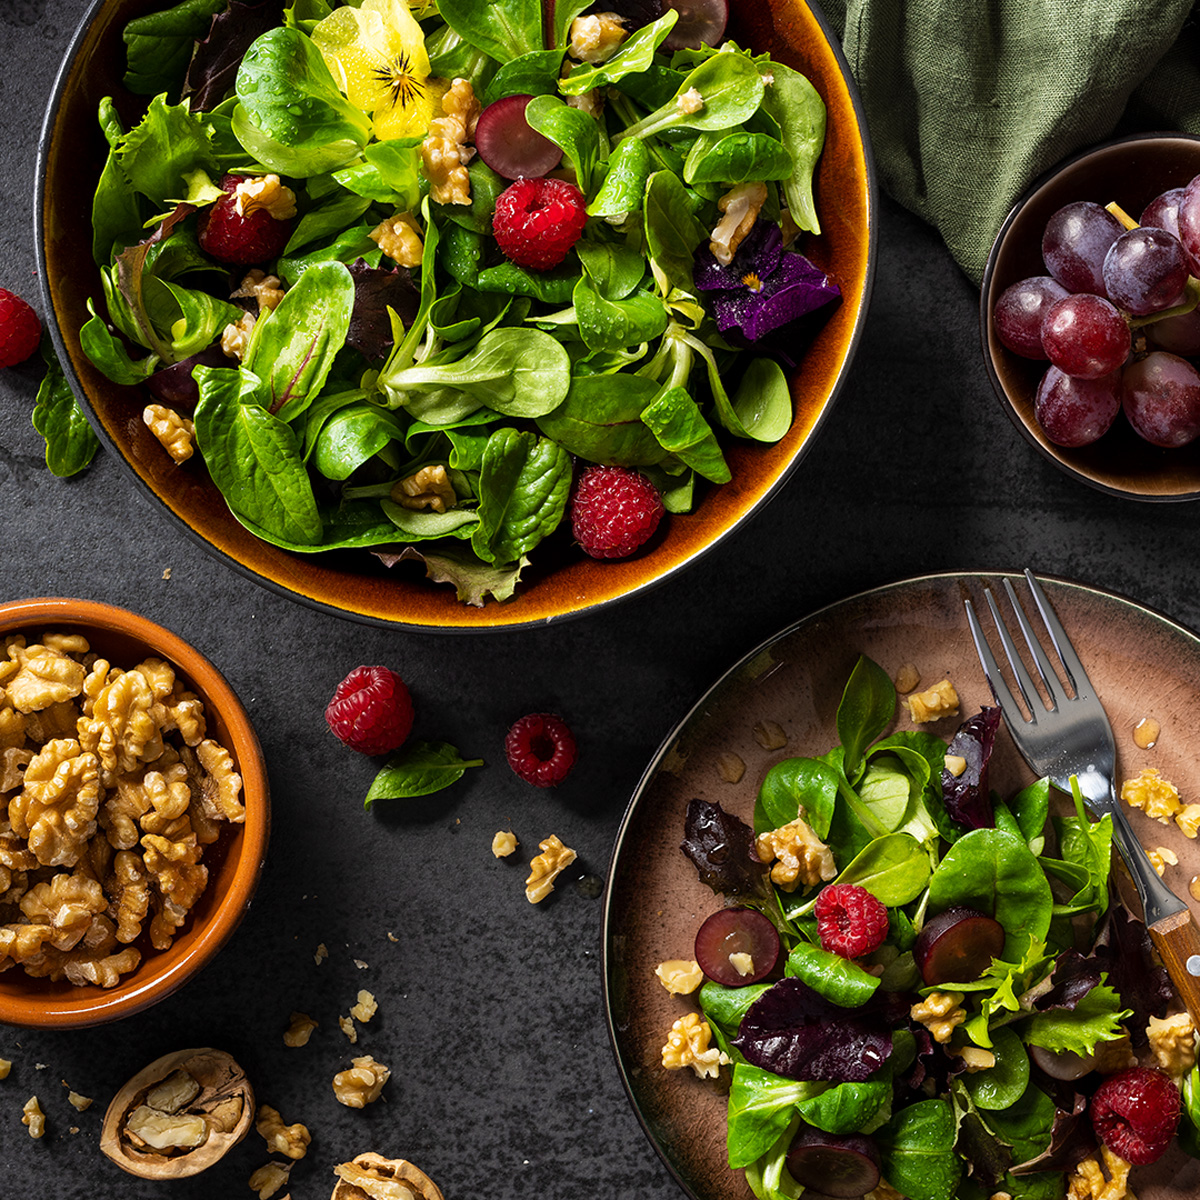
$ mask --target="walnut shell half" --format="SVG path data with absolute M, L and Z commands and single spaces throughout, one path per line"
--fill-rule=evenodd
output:
M 242 1139 L 253 1125 L 255 1110 L 254 1093 L 244 1071 L 228 1053 L 210 1048 L 195 1048 L 168 1054 L 151 1063 L 127 1082 L 110 1103 L 103 1121 L 100 1149 L 126 1172 L 142 1178 L 165 1180 L 195 1175 L 213 1164 Z
M 442 1192 L 425 1173 L 404 1159 L 389 1160 L 373 1152 L 366 1152 L 333 1169 L 339 1178 L 330 1200 L 444 1200 Z

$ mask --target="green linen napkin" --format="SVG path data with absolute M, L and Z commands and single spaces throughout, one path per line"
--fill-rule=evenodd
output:
M 1190 17 L 1194 0 L 821 0 L 821 7 L 842 44 L 861 94 L 882 189 L 938 229 L 954 258 L 973 281 L 980 281 L 992 240 L 1013 204 L 1034 180 L 1065 157 L 1112 136 L 1137 130 L 1181 130 L 1200 134 L 1200 30 Z

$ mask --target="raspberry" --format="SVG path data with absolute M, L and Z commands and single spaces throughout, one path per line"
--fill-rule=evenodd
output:
M 593 558 L 623 558 L 632 554 L 653 535 L 664 513 L 662 498 L 648 478 L 640 472 L 627 467 L 594 465 L 585 469 L 578 480 L 571 503 L 572 535 L 584 551 Z
M 42 325 L 32 307 L 20 297 L 0 287 L 0 368 L 16 365 L 28 359 L 39 346 Z
M 500 248 L 509 260 L 519 265 L 542 270 L 551 268 L 562 262 L 581 235 L 587 218 L 585 197 L 574 184 L 552 178 L 520 178 L 497 197 L 493 218 L 493 231 Z
M 1158 1159 L 1169 1145 L 1179 1122 L 1181 1110 L 1180 1092 L 1174 1082 L 1162 1071 L 1136 1065 L 1105 1078 L 1093 1095 L 1090 1104 L 1090 1116 L 1096 1136 L 1115 1154 L 1135 1165 L 1146 1165 Z
M 817 918 L 821 946 L 826 950 L 848 959 L 868 954 L 879 948 L 886 936 L 888 929 L 888 915 L 885 906 L 865 888 L 850 883 L 826 886 L 818 896 L 814 911 Z
M 332 732 L 346 745 L 362 753 L 371 755 L 387 753 L 399 747 L 410 733 L 414 719 L 414 710 L 408 689 L 399 676 L 383 666 L 361 666 L 354 669 L 338 686 L 325 712 L 326 720 Z
M 561 718 L 555 715 L 542 713 L 525 716 L 512 725 L 505 738 L 505 751 L 510 768 L 525 782 L 541 787 L 554 786 L 564 780 L 576 760 L 576 744 L 570 729 Z
M 250 207 L 243 216 L 238 214 L 234 192 L 238 185 L 252 176 L 225 175 L 220 184 L 226 195 L 214 203 L 201 217 L 198 229 L 199 242 L 205 252 L 220 262 L 238 265 L 261 263 L 274 258 L 283 251 L 291 234 L 292 221 L 276 219 L 265 207 Z

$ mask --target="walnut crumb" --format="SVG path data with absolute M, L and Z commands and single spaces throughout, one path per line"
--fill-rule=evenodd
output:
M 318 946 L 314 955 L 314 962 L 318 965 L 329 957 L 328 950 L 324 943 L 320 943 Z
M 350 1015 L 360 1022 L 365 1024 L 370 1021 L 377 1011 L 378 1006 L 374 995 L 366 990 L 359 990 L 357 997 L 357 1002 L 350 1010 Z
M 554 890 L 554 881 L 560 873 L 576 859 L 576 852 L 562 843 L 558 836 L 553 834 L 539 843 L 539 848 L 543 852 L 530 861 L 530 872 L 525 885 L 526 896 L 530 903 L 539 903 Z
M 28 1127 L 29 1136 L 34 1139 L 39 1139 L 43 1137 L 45 1132 L 45 1115 L 41 1109 L 38 1097 L 34 1094 L 23 1106 L 23 1112 L 22 1123 Z
M 949 679 L 943 679 L 927 690 L 909 695 L 904 702 L 909 711 L 914 723 L 929 723 L 957 713 L 959 706 L 959 699 L 956 691 Z
M 506 857 L 514 853 L 518 845 L 518 840 L 511 831 L 498 831 L 493 837 L 491 849 L 494 856 L 498 858 Z
M 691 994 L 699 988 L 704 978 L 703 972 L 696 960 L 668 960 L 657 965 L 655 973 L 663 987 L 672 994 Z
M 295 1048 L 307 1045 L 313 1032 L 318 1027 L 318 1022 L 310 1016 L 301 1012 L 291 1012 L 289 1024 L 283 1035 L 284 1044 L 289 1047 Z

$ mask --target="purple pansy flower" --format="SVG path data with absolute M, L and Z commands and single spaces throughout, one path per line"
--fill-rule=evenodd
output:
M 737 329 L 751 342 L 759 341 L 772 331 L 840 298 L 840 288 L 803 255 L 783 249 L 781 229 L 772 222 L 759 221 L 741 244 L 728 265 L 721 265 L 706 245 L 695 254 L 694 281 L 697 288 L 709 294 L 709 304 L 722 334 Z

